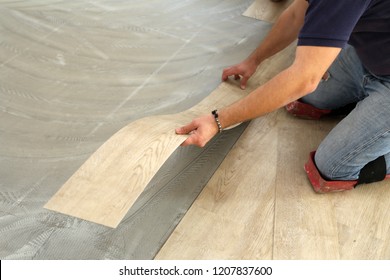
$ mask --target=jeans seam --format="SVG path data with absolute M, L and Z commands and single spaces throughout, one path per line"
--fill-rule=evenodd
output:
M 366 142 L 361 145 L 358 146 L 346 155 L 340 164 L 331 169 L 331 173 L 332 179 L 337 171 L 338 172 L 345 163 L 349 162 L 364 150 L 370 147 L 377 142 L 378 139 L 385 136 L 385 135 L 390 133 L 390 129 L 387 130 L 370 139 L 370 141 Z

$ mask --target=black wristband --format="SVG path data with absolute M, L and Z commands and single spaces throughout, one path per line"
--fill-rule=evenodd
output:
M 220 134 L 223 130 L 218 117 L 219 117 L 218 114 L 217 110 L 214 110 L 213 109 L 212 114 L 214 117 L 218 127 L 219 131 Z

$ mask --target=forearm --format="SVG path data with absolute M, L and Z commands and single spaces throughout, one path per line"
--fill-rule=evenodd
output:
M 286 105 L 291 102 L 301 97 L 314 91 L 321 79 L 323 74 L 328 68 L 337 56 L 341 50 L 340 48 L 320 47 L 301 47 L 297 48 L 295 60 L 293 64 L 266 83 L 253 91 L 247 96 L 233 104 L 220 110 L 219 115 L 222 126 L 224 128 L 252 119 L 259 117 Z
M 312 90 L 307 83 L 297 78 L 293 72 L 293 69 L 288 68 L 276 76 L 267 83 L 259 87 L 244 98 L 229 106 L 219 110 L 219 118 L 223 128 L 226 128 L 233 125 L 262 116 L 279 108 L 295 100 L 308 93 Z
M 300 30 L 303 24 L 304 20 L 304 16 L 307 6 L 308 5 L 301 0 L 297 0 L 293 3 L 283 12 L 268 34 L 259 46 L 251 53 L 247 59 L 254 61 L 258 65 L 263 61 L 268 58 L 272 56 L 285 48 L 297 39 Z

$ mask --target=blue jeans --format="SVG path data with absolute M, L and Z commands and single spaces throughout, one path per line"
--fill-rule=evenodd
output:
M 357 103 L 356 107 L 330 132 L 320 145 L 316 153 L 315 160 L 317 167 L 324 177 L 329 180 L 354 180 L 358 179 L 360 171 L 365 165 L 381 156 L 385 156 L 387 167 L 387 174 L 390 174 L 390 76 L 376 76 L 367 71 L 361 63 L 353 47 L 347 46 L 340 54 L 329 70 L 329 79 L 322 81 L 314 92 L 302 98 L 303 102 L 322 109 L 336 109 L 351 103 Z

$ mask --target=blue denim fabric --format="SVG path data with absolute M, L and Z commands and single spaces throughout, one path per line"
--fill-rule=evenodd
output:
M 322 81 L 314 92 L 302 98 L 302 101 L 322 109 L 336 109 L 348 104 L 357 102 L 356 108 L 333 129 L 321 143 L 316 153 L 315 160 L 317 167 L 324 177 L 330 180 L 357 180 L 360 170 L 368 163 L 384 155 L 387 166 L 387 174 L 390 174 L 390 76 L 376 76 L 367 71 L 361 63 L 353 47 L 347 46 L 340 54 L 329 70 L 330 78 L 326 81 Z

